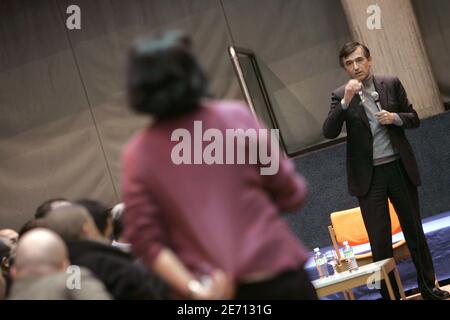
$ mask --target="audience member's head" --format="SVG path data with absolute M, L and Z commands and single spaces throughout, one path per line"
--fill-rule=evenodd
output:
M 4 299 L 6 295 L 9 282 L 10 278 L 9 274 L 11 257 L 12 253 L 11 247 L 4 242 L 4 241 L 0 239 L 0 300 Z
M 16 247 L 19 235 L 18 234 L 15 230 L 9 229 L 1 229 L 0 232 L 0 240 L 10 248 L 11 252 L 14 252 L 15 248 Z
M 114 206 L 111 210 L 111 215 L 113 223 L 113 238 L 115 241 L 119 241 L 121 237 L 123 230 L 123 219 L 124 207 L 124 203 L 118 203 L 118 204 Z
M 190 50 L 190 38 L 179 32 L 170 32 L 155 39 L 138 42 L 132 49 L 130 53 L 128 76 L 128 95 L 131 108 L 137 112 L 151 115 L 160 120 L 170 119 L 190 112 L 198 108 L 200 99 L 207 95 L 207 82 L 204 72 Z
M 37 277 L 65 270 L 69 265 L 67 249 L 62 239 L 55 233 L 49 230 L 40 228 L 29 231 L 19 241 L 17 246 L 15 262 L 11 270 L 11 275 L 15 280 L 30 277 Z
M 54 231 L 66 241 L 75 241 L 87 239 L 96 240 L 100 240 L 102 237 L 96 226 L 94 221 L 88 212 L 83 206 L 71 204 L 72 205 L 57 208 L 54 210 L 50 211 L 45 219 L 45 223 L 46 227 Z
M 8 264 L 8 260 L 10 256 L 11 250 L 11 249 L 4 241 L 0 239 L 0 261 L 1 271 L 7 271 Z
M 3 300 L 5 298 L 7 290 L 7 282 L 6 277 L 8 276 L 9 272 L 9 261 L 11 250 L 11 248 L 0 239 L 0 300 Z
M 8 245 L 4 243 L 4 241 L 0 239 L 0 262 L 3 258 L 7 257 L 5 258 L 9 257 L 10 251 L 11 250 L 9 246 Z
M 44 201 L 38 208 L 37 207 L 35 214 L 35 218 L 43 218 L 52 210 L 57 208 L 61 206 L 70 205 L 71 203 L 67 199 L 63 198 L 55 198 Z
M 31 230 L 38 228 L 45 228 L 45 219 L 41 218 L 35 219 L 37 218 L 33 218 L 23 224 L 19 231 L 19 239 L 26 233 Z
M 98 229 L 105 239 L 110 239 L 113 229 L 112 222 L 112 218 L 110 213 L 110 209 L 105 206 L 101 202 L 89 199 L 82 199 L 75 201 L 75 204 L 85 207 L 93 219 Z

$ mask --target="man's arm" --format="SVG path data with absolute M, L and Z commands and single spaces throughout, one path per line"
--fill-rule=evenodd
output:
M 327 139 L 331 139 L 335 138 L 340 134 L 343 124 L 345 120 L 345 110 L 347 106 L 343 107 L 341 103 L 342 98 L 333 93 L 332 93 L 330 110 L 327 117 L 323 125 L 323 134 Z
M 397 113 L 403 123 L 403 128 L 417 128 L 420 124 L 420 120 L 417 113 L 413 108 L 412 104 L 408 100 L 406 92 L 403 86 L 397 77 L 394 83 L 397 100 L 399 104 L 399 112 Z

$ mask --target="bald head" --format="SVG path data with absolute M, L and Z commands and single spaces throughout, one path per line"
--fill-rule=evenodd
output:
M 50 230 L 38 228 L 30 231 L 23 236 L 19 241 L 16 250 L 16 256 L 13 268 L 13 277 L 17 279 L 33 276 L 39 276 L 65 270 L 69 264 L 67 250 L 63 241 L 57 234 Z
M 45 219 L 45 226 L 54 231 L 66 241 L 75 241 L 83 239 L 94 239 L 100 237 L 100 234 L 92 218 L 86 209 L 82 206 L 70 204 L 72 205 L 63 206 L 50 211 Z

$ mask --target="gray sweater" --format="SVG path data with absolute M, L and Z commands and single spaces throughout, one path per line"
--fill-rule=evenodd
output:
M 363 81 L 363 96 L 362 103 L 368 119 L 373 138 L 373 165 L 375 166 L 387 163 L 399 158 L 397 149 L 396 151 L 390 140 L 386 127 L 380 124 L 376 118 L 375 113 L 379 112 L 378 108 L 371 94 L 376 91 L 373 80 L 373 76 L 371 76 Z M 396 118 L 395 125 L 401 126 L 403 124 L 399 116 L 395 114 Z M 344 110 L 349 106 L 343 105 Z

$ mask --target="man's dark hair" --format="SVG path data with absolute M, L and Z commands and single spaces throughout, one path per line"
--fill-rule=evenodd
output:
M 361 43 L 357 42 L 347 42 L 341 49 L 339 55 L 339 62 L 342 68 L 343 66 L 344 68 L 343 60 L 351 54 L 360 47 L 362 48 L 365 57 L 368 58 L 370 57 L 370 51 L 367 46 Z
M 192 111 L 198 108 L 202 97 L 206 96 L 207 90 L 207 81 L 204 73 L 190 49 L 190 39 L 182 33 L 176 32 L 170 32 L 151 41 L 140 42 L 133 47 L 129 56 L 128 79 L 128 97 L 130 106 L 135 112 L 149 114 L 160 120 L 174 118 Z
M 18 233 L 20 238 L 27 232 L 36 228 L 46 228 L 45 223 L 45 219 L 41 218 L 35 218 L 33 219 L 32 219 L 23 224 Z
M 36 219 L 40 218 L 44 218 L 51 210 L 52 209 L 52 205 L 54 202 L 65 201 L 69 201 L 65 198 L 61 198 L 54 198 L 44 201 L 42 204 L 38 206 L 35 212 L 34 216 Z
M 75 203 L 85 208 L 93 219 L 98 229 L 102 235 L 104 235 L 107 227 L 107 223 L 110 216 L 110 211 L 108 207 L 101 203 L 101 202 L 89 199 L 82 199 L 75 201 Z

